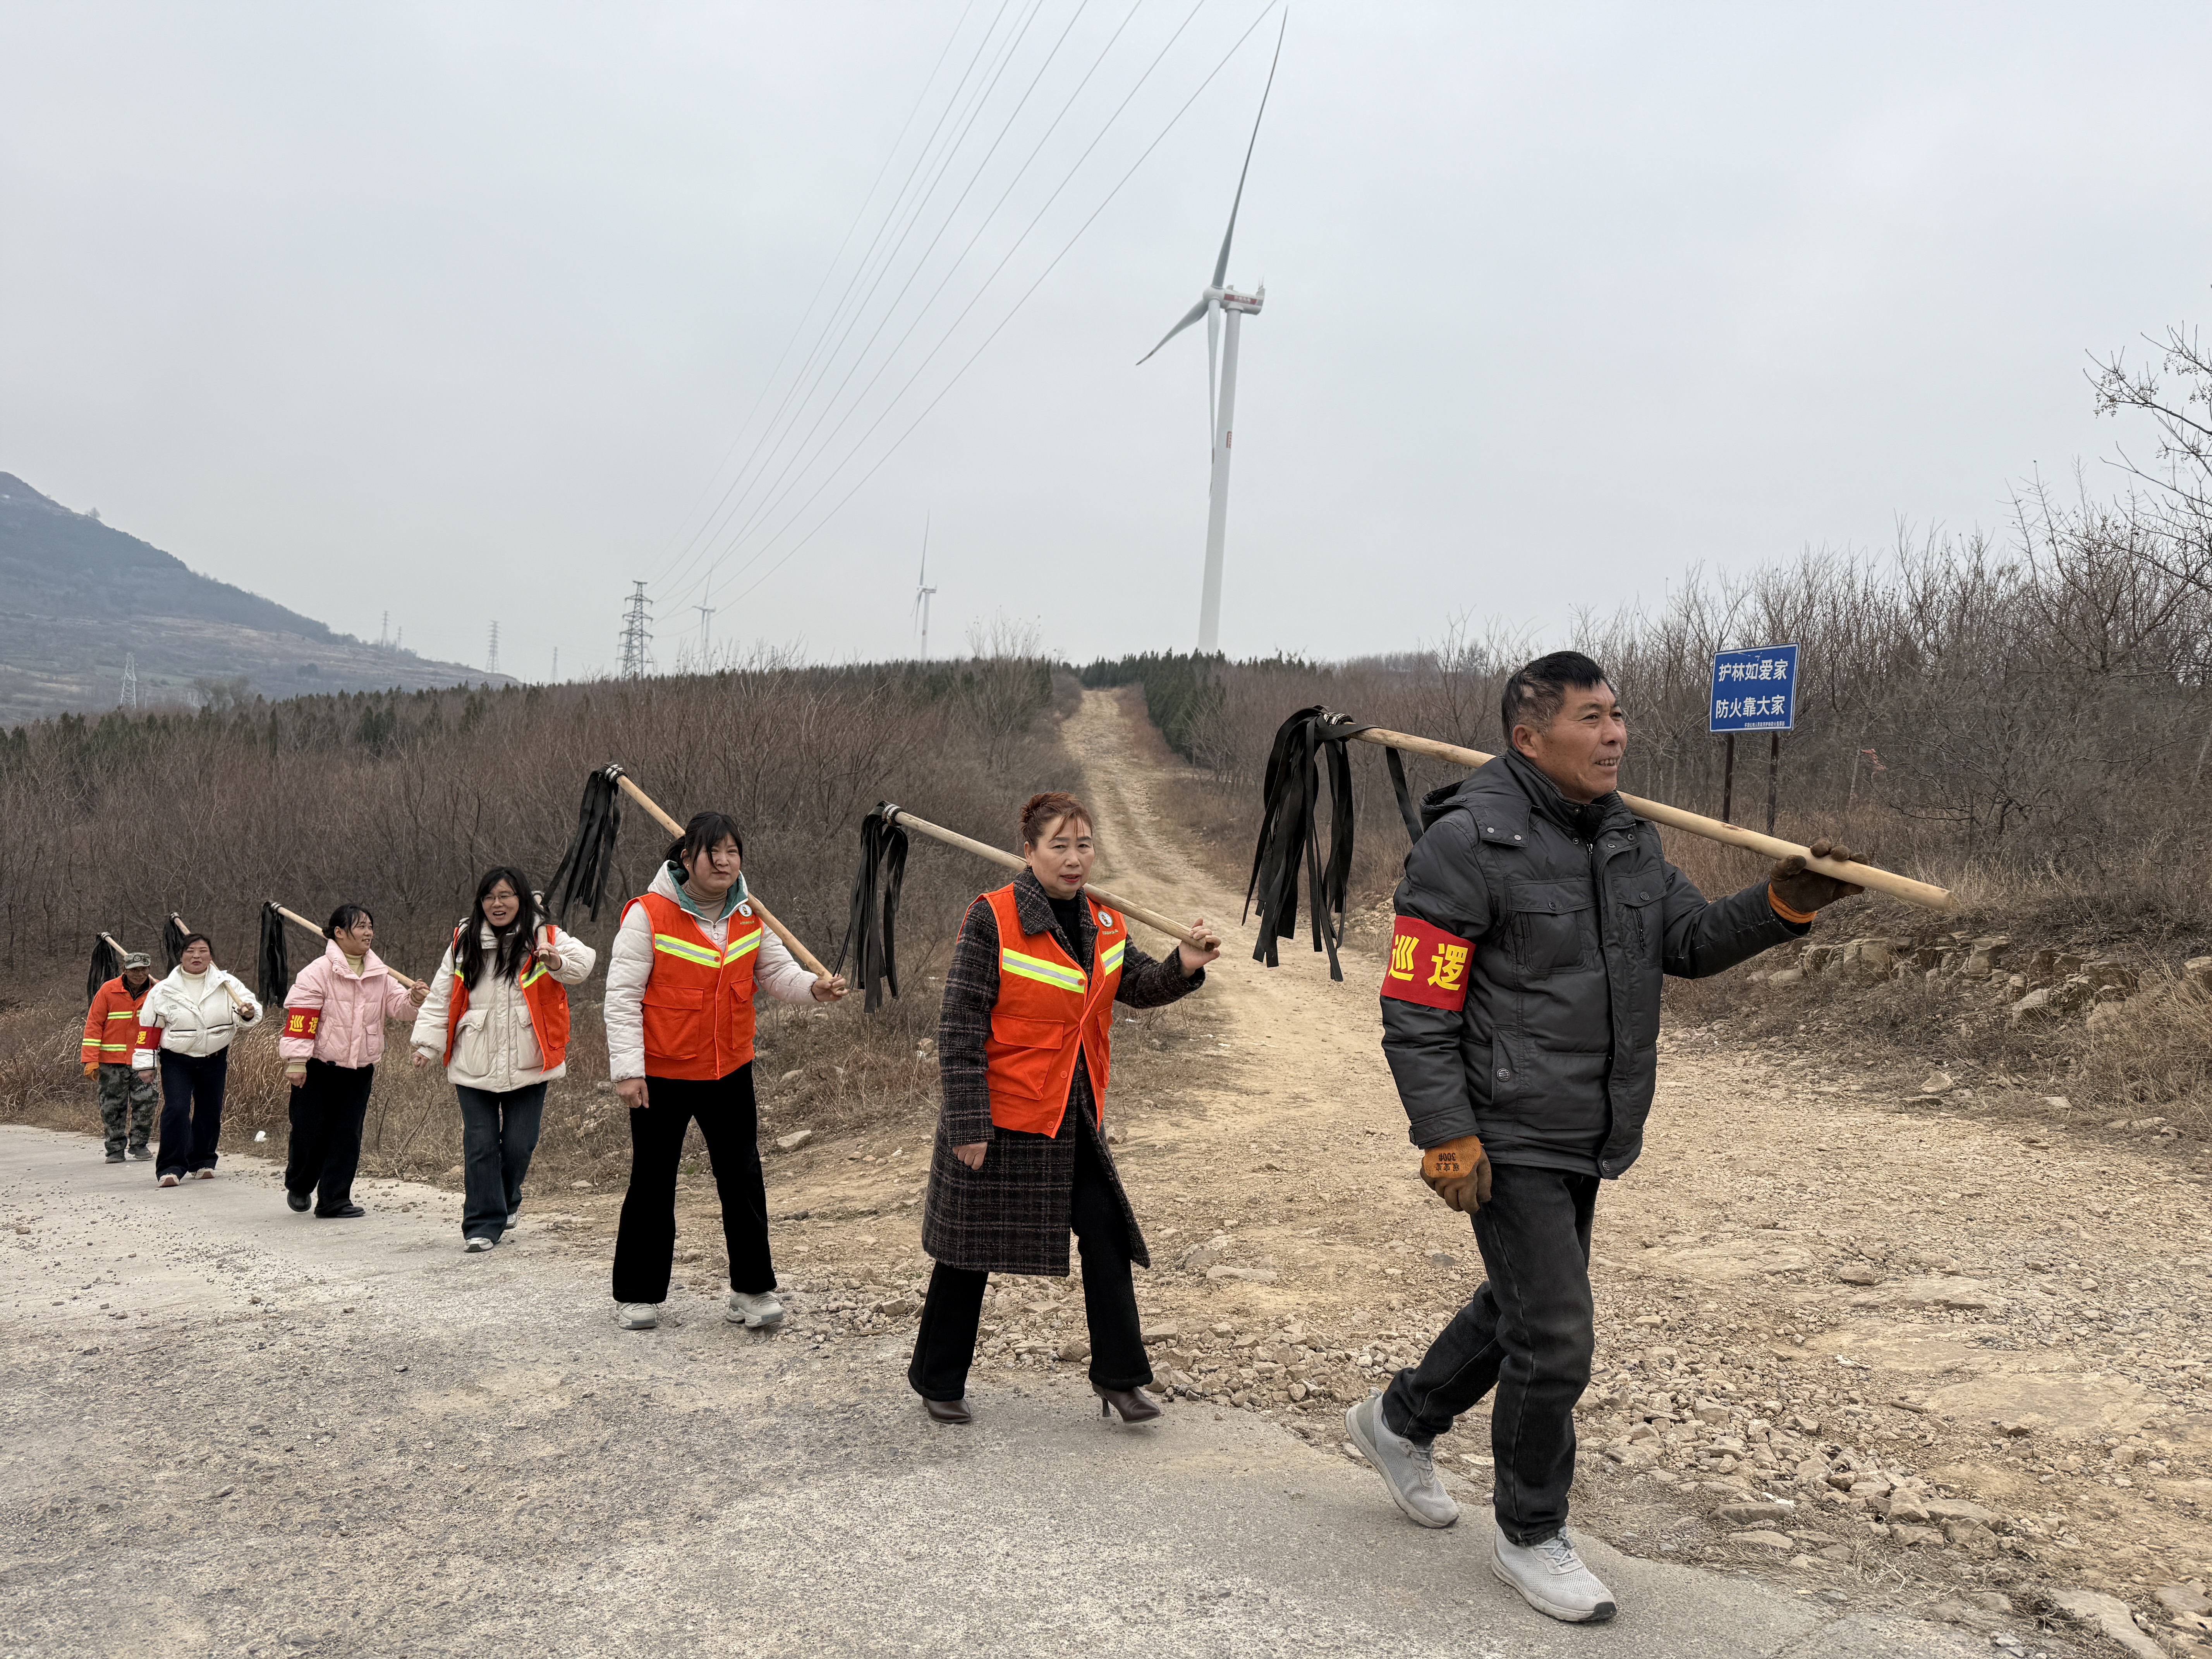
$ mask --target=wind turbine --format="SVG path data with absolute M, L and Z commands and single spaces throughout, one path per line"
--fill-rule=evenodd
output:
M 1199 301 L 1139 362 L 1140 367 L 1180 332 L 1203 319 L 1208 325 L 1211 461 L 1208 524 L 1197 651 L 1202 655 L 1217 651 L 1241 316 L 1259 313 L 1264 303 L 1264 283 L 1250 295 L 1228 289 L 1225 277 L 1242 194 L 1282 43 L 1281 31 L 1240 177 L 1228 225 L 1210 282 Z M 1227 315 L 1225 352 L 1221 349 L 1222 314 Z
M 924 541 L 922 546 L 921 562 L 915 603 L 914 615 L 918 623 L 921 638 L 921 658 L 926 661 L 928 657 L 928 631 L 929 600 L 939 590 L 927 584 L 927 551 L 930 520 L 926 516 Z

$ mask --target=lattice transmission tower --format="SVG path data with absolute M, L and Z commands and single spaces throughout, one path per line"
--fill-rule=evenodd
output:
M 486 667 L 487 672 L 496 674 L 499 671 L 499 635 L 500 624 L 495 619 L 489 623 L 489 633 Z
M 652 671 L 650 603 L 646 595 L 646 582 L 634 581 L 634 592 L 626 604 L 623 625 L 620 635 L 620 675 L 628 678 L 642 678 Z

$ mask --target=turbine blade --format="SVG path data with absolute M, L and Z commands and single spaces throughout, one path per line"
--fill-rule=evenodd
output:
M 1137 362 L 1139 367 L 1176 336 L 1206 316 L 1212 303 L 1210 300 L 1203 298 L 1175 325 L 1155 347 Z
M 1209 421 L 1208 434 L 1209 453 L 1218 439 L 1218 367 L 1221 311 L 1218 303 L 1208 302 L 1207 320 L 1209 340 Z
M 1233 202 L 1231 213 L 1213 274 L 1212 286 L 1218 289 L 1224 286 L 1241 198 L 1261 123 L 1279 56 L 1281 45 L 1287 26 L 1286 9 L 1261 104 Z

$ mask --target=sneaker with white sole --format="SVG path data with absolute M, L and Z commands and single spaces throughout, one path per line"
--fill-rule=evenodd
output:
M 489 1237 L 477 1236 L 467 1238 L 465 1244 L 465 1253 L 484 1253 L 492 1250 L 495 1246 L 497 1241 Z
M 1565 1530 L 1537 1543 L 1524 1547 L 1511 1542 L 1500 1529 L 1496 1532 L 1492 1565 L 1495 1577 L 1518 1592 L 1531 1607 L 1552 1618 L 1566 1622 L 1603 1622 L 1614 1617 L 1616 1605 L 1611 1591 L 1586 1567 Z
M 1397 1435 L 1389 1428 L 1380 1412 L 1382 1396 L 1378 1392 L 1349 1408 L 1344 1418 L 1349 1435 L 1382 1478 L 1398 1507 L 1411 1519 L 1427 1528 L 1445 1528 L 1459 1519 L 1459 1506 L 1443 1488 L 1435 1472 L 1431 1446 Z
M 616 1322 L 620 1328 L 627 1329 L 655 1329 L 659 1322 L 659 1304 L 637 1303 L 617 1303 L 616 1310 Z
M 749 1328 L 771 1328 L 781 1324 L 785 1316 L 785 1309 L 773 1292 L 750 1293 L 732 1291 L 729 1297 L 725 1316 L 728 1322 L 741 1324 Z

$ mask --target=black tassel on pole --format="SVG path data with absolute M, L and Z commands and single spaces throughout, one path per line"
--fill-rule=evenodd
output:
M 620 765 L 610 765 L 588 774 L 574 835 L 545 892 L 545 902 L 555 916 L 565 924 L 570 906 L 580 899 L 594 921 L 608 882 L 621 823 L 622 794 L 616 781 L 623 775 Z
M 87 983 L 88 1008 L 105 983 L 119 976 L 123 970 L 123 953 L 114 941 L 103 933 L 96 934 L 91 957 Z
M 842 971 L 848 952 L 854 959 L 852 982 L 862 991 L 864 1012 L 880 1007 L 885 988 L 894 999 L 898 995 L 895 950 L 896 918 L 909 840 L 907 831 L 896 823 L 896 806 L 881 802 L 862 820 L 861 856 L 852 891 L 848 930 L 832 971 Z
M 1263 921 L 1253 957 L 1271 967 L 1279 965 L 1277 940 L 1296 934 L 1301 863 L 1306 867 L 1313 949 L 1328 956 L 1331 978 L 1344 978 L 1338 956 L 1354 840 L 1354 794 L 1346 743 L 1370 728 L 1317 705 L 1297 710 L 1279 727 L 1263 781 L 1262 814 L 1246 904 L 1247 917 L 1256 908 Z M 1385 750 L 1397 801 L 1410 838 L 1418 841 L 1420 833 L 1398 750 Z M 1320 791 L 1322 767 L 1326 766 L 1329 793 L 1329 848 L 1325 863 L 1320 849 Z
M 264 1008 L 281 1008 L 291 984 L 283 917 L 274 901 L 265 902 L 261 913 L 257 978 L 258 1000 Z
M 161 934 L 161 947 L 167 957 L 169 970 L 174 971 L 180 963 L 186 932 L 176 914 L 172 912 L 165 921 Z

